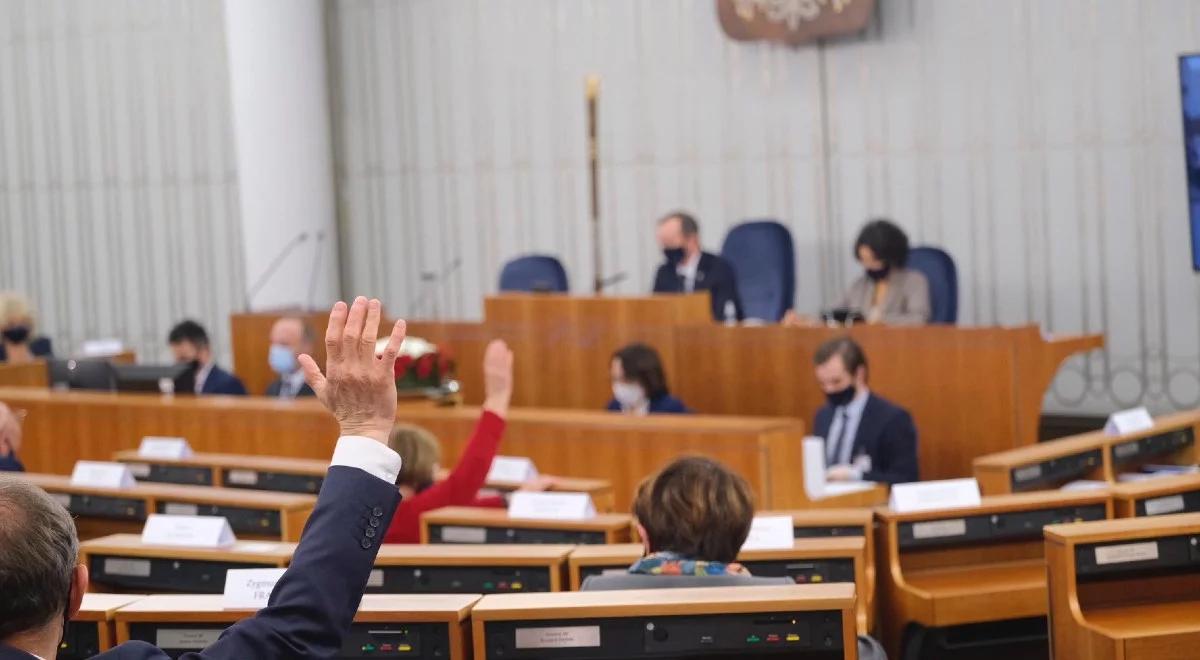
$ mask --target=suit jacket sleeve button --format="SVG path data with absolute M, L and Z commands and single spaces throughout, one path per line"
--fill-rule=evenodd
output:
M 372 546 L 372 542 L 368 539 L 363 539 L 361 542 L 361 546 L 364 550 L 366 549 L 370 549 Z
M 382 516 L 384 512 L 382 508 L 378 506 L 377 506 L 373 508 L 372 515 L 376 517 L 378 517 Z

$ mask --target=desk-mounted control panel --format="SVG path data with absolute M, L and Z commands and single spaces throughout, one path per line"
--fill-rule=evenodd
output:
M 793 537 L 798 539 L 803 538 L 859 537 L 865 537 L 868 533 L 868 528 L 861 526 L 848 525 L 844 526 L 793 526 Z
M 230 569 L 273 568 L 271 564 L 247 562 L 228 562 L 187 559 L 161 558 L 92 554 L 89 558 L 89 573 L 93 582 L 128 592 L 171 592 L 205 594 L 219 594 L 223 592 L 226 574 Z
M 305 494 L 319 494 L 323 481 L 323 476 L 308 475 L 247 469 L 225 468 L 222 472 L 222 482 L 225 487 L 258 490 L 276 491 Z
M 158 514 L 219 516 L 226 518 L 235 534 L 247 534 L 277 536 L 282 533 L 280 512 L 275 510 L 204 504 L 163 501 L 159 501 L 156 506 Z
M 789 577 L 798 584 L 847 583 L 855 583 L 855 570 L 853 558 L 834 558 L 818 559 L 784 559 L 740 562 L 756 577 Z M 579 571 L 581 583 L 589 577 L 612 572 L 624 573 L 628 567 L 629 563 L 622 564 L 581 566 Z
M 83 518 L 97 518 L 133 521 L 142 521 L 146 519 L 146 502 L 141 499 L 110 496 L 57 493 L 51 493 L 51 497 L 63 504 L 73 515 Z
M 1194 445 L 1194 431 L 1193 427 L 1188 427 L 1111 445 L 1112 460 L 1115 466 L 1120 466 L 1132 463 L 1143 462 Z
M 578 545 L 601 545 L 607 542 L 605 532 L 595 531 L 560 529 L 539 529 L 508 527 L 493 527 L 450 525 L 429 525 L 429 543 L 488 544 L 555 544 Z
M 1192 572 L 1200 571 L 1200 534 L 1174 536 L 1081 545 L 1075 547 L 1076 572 L 1077 580 L 1084 581 L 1094 579 L 1134 577 L 1138 574 L 1151 574 L 1163 572 L 1182 571 Z
M 66 626 L 57 656 L 57 660 L 85 660 L 94 656 L 100 652 L 99 627 L 99 622 L 73 621 Z
M 1012 468 L 1010 472 L 1010 484 L 1012 492 L 1021 492 L 1052 488 L 1067 482 L 1081 478 L 1101 467 L 1103 458 L 1101 448 L 1075 454 L 1053 458 L 1039 462 Z
M 211 468 L 199 466 L 188 466 L 165 463 L 150 463 L 129 461 L 125 463 L 129 468 L 131 473 L 138 481 L 184 485 L 213 486 L 213 472 Z
M 626 660 L 637 658 L 747 658 L 765 656 L 827 660 L 843 657 L 841 611 L 786 613 L 693 615 L 534 621 L 501 621 L 485 623 L 484 632 L 489 658 L 521 659 Z
M 950 517 L 934 520 L 899 523 L 899 548 L 903 550 L 1039 538 L 1045 525 L 1102 520 L 1106 519 L 1107 510 L 1104 504 L 1080 506 L 1051 508 L 957 517 Z
M 390 623 L 355 623 L 343 640 L 341 652 L 335 657 L 342 660 L 357 660 L 369 658 L 413 658 L 423 660 L 442 660 L 450 657 L 449 625 L 444 623 L 430 623 L 410 624 Z M 226 628 L 226 624 L 176 623 L 130 623 L 130 638 L 156 645 L 172 658 L 178 658 L 187 653 L 199 651 L 215 641 Z
M 365 593 L 397 594 L 414 593 L 457 593 L 480 594 L 542 592 L 551 592 L 551 576 L 549 567 L 525 566 L 516 567 L 494 566 L 395 566 L 376 568 L 371 572 Z
M 1139 517 L 1164 515 L 1180 513 L 1200 512 L 1200 490 L 1185 492 L 1166 495 L 1159 495 L 1137 500 L 1135 504 L 1135 515 Z

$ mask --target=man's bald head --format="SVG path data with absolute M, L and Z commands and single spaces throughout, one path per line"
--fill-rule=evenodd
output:
M 285 346 L 291 349 L 295 354 L 308 353 L 312 351 L 314 338 L 312 330 L 307 321 L 298 317 L 282 317 L 275 322 L 270 333 L 270 343 Z

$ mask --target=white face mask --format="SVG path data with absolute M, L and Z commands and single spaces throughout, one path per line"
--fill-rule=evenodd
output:
M 640 385 L 620 382 L 614 382 L 612 386 L 614 397 L 623 409 L 630 409 L 639 405 L 645 401 L 645 393 L 643 389 Z

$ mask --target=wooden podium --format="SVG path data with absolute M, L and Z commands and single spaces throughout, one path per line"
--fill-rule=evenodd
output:
M 974 457 L 1035 444 L 1043 396 L 1062 362 L 1075 353 L 1103 347 L 1100 335 L 1044 336 L 1036 326 L 968 328 L 949 326 L 901 327 L 867 326 L 851 328 L 727 327 L 713 323 L 706 295 L 617 298 L 530 294 L 487 297 L 483 323 L 409 321 L 409 333 L 436 342 L 455 356 L 466 403 L 479 404 L 484 397 L 480 361 L 486 341 L 499 336 L 511 344 L 517 356 L 514 406 L 600 410 L 610 399 L 609 364 L 613 352 L 631 341 L 652 344 L 662 356 L 671 390 L 693 409 L 702 414 L 789 417 L 812 421 L 824 398 L 814 379 L 812 357 L 820 342 L 847 333 L 863 345 L 869 359 L 871 389 L 911 411 L 917 424 L 922 479 L 969 476 Z M 279 313 L 231 316 L 235 353 L 234 367 L 252 392 L 262 392 L 273 377 L 266 365 L 269 328 Z M 326 326 L 326 313 L 308 315 L 319 337 Z M 315 358 L 323 361 L 323 347 L 318 340 Z

